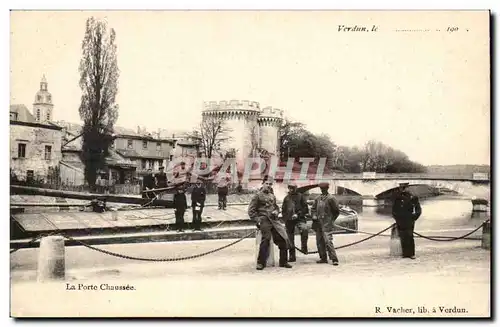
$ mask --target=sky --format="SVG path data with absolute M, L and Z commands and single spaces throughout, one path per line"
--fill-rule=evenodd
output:
M 179 11 L 105 12 L 59 11 L 11 12 L 10 67 L 10 104 L 25 104 L 30 110 L 42 76 L 46 76 L 54 105 L 54 119 L 80 123 L 78 108 L 80 103 L 79 74 L 78 69 L 86 19 L 91 16 L 102 18 L 116 31 L 120 74 L 117 102 L 120 107 L 117 125 L 135 129 L 140 125 L 152 131 L 159 129 L 190 130 L 199 122 L 203 101 L 240 100 L 258 101 L 262 107 L 270 106 L 284 110 L 287 117 L 302 122 L 314 133 L 327 133 L 337 145 L 360 146 L 373 138 L 404 152 L 413 160 L 426 165 L 439 164 L 490 164 L 489 18 L 487 12 L 387 12 L 309 11 L 281 12 Z M 378 27 L 376 32 L 338 32 L 339 25 Z M 458 31 L 446 32 L 448 26 L 458 27 Z

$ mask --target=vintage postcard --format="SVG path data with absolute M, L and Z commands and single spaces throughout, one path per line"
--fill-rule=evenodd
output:
M 490 65 L 490 12 L 486 10 L 464 11 L 338 11 L 330 10 L 190 11 L 10 11 L 10 317 L 318 317 L 339 318 L 491 317 Z

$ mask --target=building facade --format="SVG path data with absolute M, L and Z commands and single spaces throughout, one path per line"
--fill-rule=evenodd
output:
M 142 175 L 146 174 L 147 170 L 151 168 L 154 172 L 158 172 L 161 166 L 165 167 L 172 158 L 172 153 L 175 146 L 175 141 L 171 139 L 166 139 L 156 138 L 150 134 L 143 135 L 128 133 L 126 134 L 118 134 L 112 146 L 113 149 L 121 155 L 129 160 L 136 165 L 138 174 Z
M 62 157 L 61 149 L 62 133 L 62 128 L 51 123 L 53 106 L 52 101 L 52 96 L 48 90 L 48 84 L 44 75 L 40 83 L 40 88 L 35 95 L 35 101 L 33 104 L 33 112 L 30 112 L 26 106 L 22 104 L 14 104 L 10 106 L 10 162 L 11 174 L 18 180 L 25 181 L 33 180 L 47 182 L 48 179 L 57 179 L 59 168 L 59 163 Z
M 22 181 L 35 181 L 46 182 L 51 178 L 57 178 L 59 163 L 62 157 L 61 152 L 61 146 L 62 132 L 60 127 L 34 122 L 27 122 L 10 120 L 10 163 L 11 173 L 14 174 L 16 179 Z

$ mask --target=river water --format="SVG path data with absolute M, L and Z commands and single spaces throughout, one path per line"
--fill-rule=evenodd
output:
M 438 197 L 427 198 L 421 200 L 422 213 L 416 224 L 416 229 L 447 229 L 474 228 L 480 225 L 489 215 L 489 213 L 483 212 L 472 212 L 472 204 L 470 199 L 458 196 L 436 196 Z M 394 221 L 391 215 L 391 207 L 388 205 L 381 207 L 362 207 L 360 201 L 344 200 L 338 199 L 347 204 L 358 212 L 360 224 L 360 229 L 364 222 L 381 222 L 392 223 Z

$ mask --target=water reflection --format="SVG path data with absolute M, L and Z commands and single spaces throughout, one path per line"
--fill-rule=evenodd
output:
M 472 212 L 472 204 L 470 200 L 462 197 L 442 197 L 438 196 L 421 200 L 422 214 L 417 223 L 419 225 L 458 227 L 458 226 L 467 227 L 475 226 L 479 224 L 487 218 L 489 214 L 485 212 Z M 390 203 L 386 203 L 386 205 L 377 207 L 363 207 L 361 199 L 342 199 L 339 195 L 339 202 L 349 206 L 358 212 L 359 219 L 378 220 L 393 220 L 391 213 L 392 209 Z

